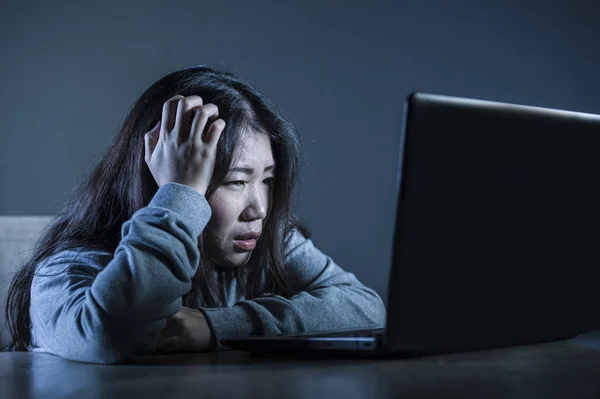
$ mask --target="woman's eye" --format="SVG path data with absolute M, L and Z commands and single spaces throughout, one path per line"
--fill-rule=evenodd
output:
M 268 178 L 263 181 L 266 185 L 270 187 L 274 185 L 274 183 L 275 179 L 273 178 Z
M 245 181 L 229 181 L 231 182 L 226 182 L 225 185 L 230 186 L 243 186 L 245 183 Z

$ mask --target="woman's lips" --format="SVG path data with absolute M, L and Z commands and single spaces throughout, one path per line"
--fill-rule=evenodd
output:
M 244 250 L 250 251 L 251 250 L 255 249 L 257 241 L 256 239 L 249 239 L 247 240 L 234 240 L 235 245 Z

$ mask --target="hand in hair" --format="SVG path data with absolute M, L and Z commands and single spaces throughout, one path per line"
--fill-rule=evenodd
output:
M 202 312 L 197 309 L 182 307 L 182 309 L 167 319 L 167 324 L 165 328 L 161 333 L 157 341 L 156 352 L 161 353 L 186 352 L 205 352 L 211 350 L 215 347 L 214 336 Z
M 210 182 L 214 168 L 217 143 L 225 127 L 225 121 L 218 118 L 219 114 L 217 106 L 213 104 L 204 104 L 199 96 L 185 96 L 177 95 L 165 102 L 162 111 L 162 117 L 155 127 L 145 134 L 145 161 L 159 187 L 171 182 L 187 185 L 204 195 Z

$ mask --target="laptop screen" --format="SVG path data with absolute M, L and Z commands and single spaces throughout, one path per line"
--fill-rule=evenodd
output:
M 600 325 L 600 317 L 595 309 L 600 298 L 595 273 L 600 264 L 600 116 L 433 95 L 415 94 L 408 99 L 403 144 L 401 179 L 393 265 L 388 304 L 390 311 L 401 315 L 404 334 L 425 340 L 436 331 L 444 331 L 448 339 L 476 339 L 481 336 L 503 340 L 545 336 L 589 330 Z

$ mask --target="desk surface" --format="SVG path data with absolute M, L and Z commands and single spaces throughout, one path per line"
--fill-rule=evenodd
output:
M 260 358 L 236 351 L 214 353 L 148 357 L 136 365 L 97 365 L 66 361 L 56 356 L 39 353 L 0 353 L 0 398 L 55 397 L 129 399 L 133 397 L 152 398 L 180 397 L 213 398 L 341 398 L 440 398 L 444 397 L 477 398 L 600 398 L 600 341 L 593 336 L 593 340 L 585 339 L 475 352 L 407 359 L 369 360 L 330 359 L 326 360 Z

